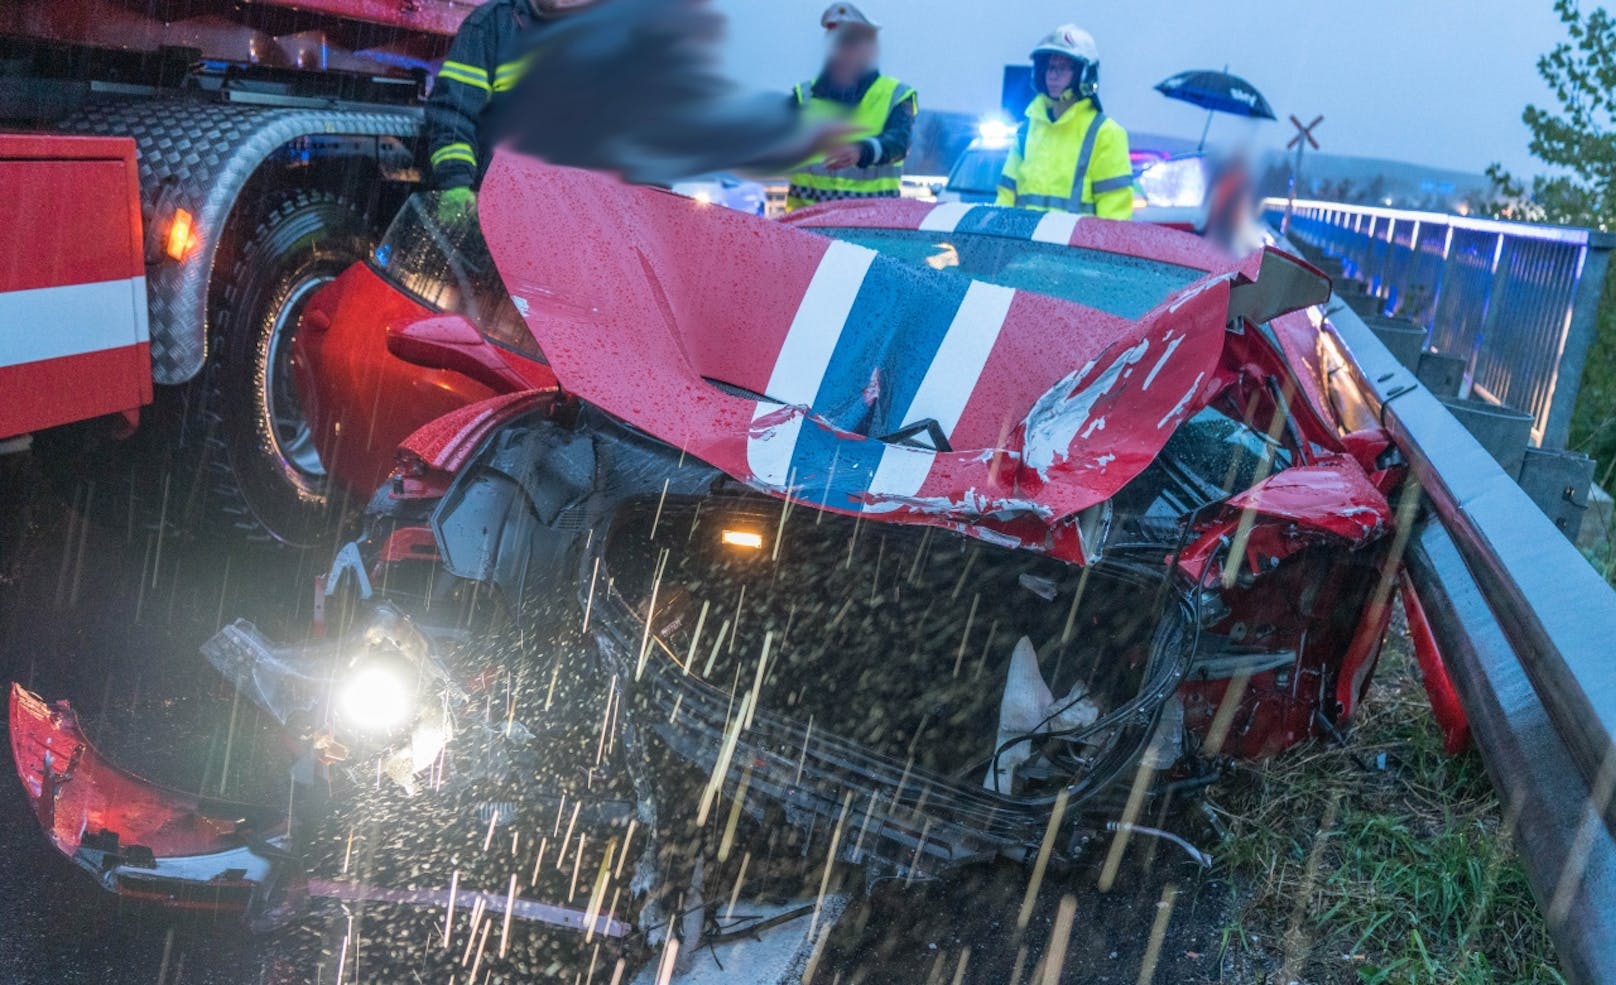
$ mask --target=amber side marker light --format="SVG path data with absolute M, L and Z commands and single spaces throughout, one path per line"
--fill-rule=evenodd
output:
M 763 537 L 759 532 L 742 530 L 724 529 L 721 535 L 721 542 L 726 545 L 751 550 L 761 549 L 763 545 Z
M 193 215 L 185 208 L 177 208 L 170 222 L 164 246 L 164 253 L 173 260 L 183 261 L 196 245 Z

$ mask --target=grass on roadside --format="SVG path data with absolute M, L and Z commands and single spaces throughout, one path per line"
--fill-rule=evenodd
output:
M 1370 694 L 1344 746 L 1315 746 L 1278 758 L 1229 784 L 1215 798 L 1231 832 L 1219 855 L 1238 891 L 1224 935 L 1225 967 L 1246 968 L 1248 981 L 1406 985 L 1484 985 L 1561 983 L 1550 941 L 1512 846 L 1500 804 L 1475 751 L 1447 758 L 1403 633 L 1393 633 Z

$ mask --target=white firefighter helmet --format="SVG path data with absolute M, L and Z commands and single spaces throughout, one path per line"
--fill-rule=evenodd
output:
M 1042 39 L 1030 54 L 1036 68 L 1035 75 L 1041 76 L 1049 55 L 1058 55 L 1071 59 L 1076 63 L 1076 75 L 1073 88 L 1080 98 L 1092 97 L 1098 89 L 1099 67 L 1099 54 L 1097 45 L 1091 34 L 1075 24 L 1065 24 L 1056 28 Z M 1034 81 L 1040 92 L 1045 85 L 1041 77 L 1036 77 Z M 1060 94 L 1050 94 L 1056 98 Z
M 1042 54 L 1060 54 L 1079 62 L 1099 63 L 1099 55 L 1097 45 L 1093 37 L 1086 31 L 1074 24 L 1065 24 L 1058 27 L 1042 39 L 1032 52 L 1034 58 Z
M 874 33 L 880 31 L 880 25 L 872 21 L 855 5 L 845 2 L 838 2 L 830 5 L 821 16 L 820 23 L 827 32 L 839 32 L 844 30 L 863 31 Z

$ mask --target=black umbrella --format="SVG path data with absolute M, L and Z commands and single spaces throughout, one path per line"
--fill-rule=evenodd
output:
M 1155 89 L 1166 97 L 1196 105 L 1209 111 L 1207 126 L 1209 130 L 1212 113 L 1220 112 L 1243 117 L 1274 120 L 1277 116 L 1267 101 L 1258 90 L 1243 79 L 1226 71 L 1204 70 L 1193 70 L 1180 73 L 1158 84 Z M 1203 130 L 1202 143 L 1203 147 L 1207 130 Z

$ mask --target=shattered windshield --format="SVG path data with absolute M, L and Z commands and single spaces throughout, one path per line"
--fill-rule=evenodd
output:
M 1155 460 L 1111 501 L 1116 516 L 1107 549 L 1120 545 L 1171 544 L 1178 539 L 1183 521 L 1199 509 L 1248 488 L 1269 475 L 1291 467 L 1294 455 L 1282 442 L 1209 406 L 1179 427 Z
M 864 246 L 910 264 L 923 265 L 1005 287 L 1056 297 L 1128 319 L 1141 317 L 1172 294 L 1205 276 L 1203 271 L 1158 261 L 1078 247 L 985 235 L 871 228 L 829 228 L 820 231 L 831 237 Z

